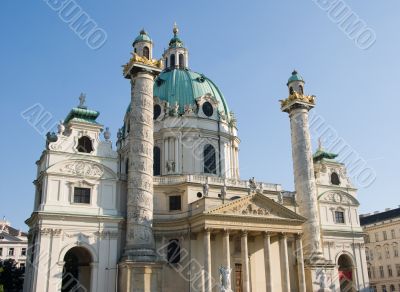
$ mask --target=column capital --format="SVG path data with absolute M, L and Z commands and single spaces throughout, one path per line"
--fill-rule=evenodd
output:
M 205 233 L 211 233 L 212 229 L 208 227 L 205 227 L 204 230 Z
M 269 231 L 264 231 L 263 234 L 264 238 L 269 237 L 271 237 L 272 233 Z
M 301 233 L 296 233 L 295 236 L 296 239 L 301 240 L 303 236 L 303 234 Z
M 226 228 L 225 227 L 222 231 L 223 235 L 225 236 L 229 236 L 229 235 L 231 231 L 232 230 L 230 230 Z
M 279 235 L 280 238 L 284 238 L 287 239 L 288 235 L 288 233 L 286 232 L 280 232 Z
M 241 230 L 241 237 L 247 237 L 248 235 L 248 230 Z

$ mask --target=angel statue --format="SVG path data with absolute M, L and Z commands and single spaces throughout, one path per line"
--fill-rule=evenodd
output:
M 222 267 L 222 265 L 219 269 L 220 277 L 220 291 L 223 292 L 232 292 L 231 287 L 231 278 L 230 276 L 231 272 L 231 268 L 227 267 Z

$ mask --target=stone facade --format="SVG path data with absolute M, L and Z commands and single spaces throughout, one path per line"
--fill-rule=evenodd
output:
M 400 234 L 400 208 L 388 209 L 382 212 L 377 212 L 370 214 L 360 215 L 361 224 L 365 233 L 365 245 L 366 259 L 368 267 L 368 273 L 373 291 L 385 292 L 386 291 L 400 291 L 400 258 L 399 254 Z
M 0 260 L 6 260 L 11 259 L 15 261 L 18 267 L 25 267 L 26 263 L 26 259 L 28 244 L 28 238 L 26 233 L 16 229 L 12 227 L 9 221 L 2 219 L 4 220 L 0 220 Z
M 280 184 L 259 182 L 254 178 L 241 180 L 239 170 L 239 143 L 236 120 L 219 88 L 208 78 L 187 68 L 188 52 L 174 27 L 174 36 L 163 56 L 164 62 L 152 59 L 152 41 L 144 30 L 135 40 L 133 56 L 124 67 L 124 77 L 131 82 L 131 101 L 124 118 L 124 125 L 117 133 L 116 150 L 112 149 L 109 129 L 100 137 L 103 126 L 96 121 L 98 112 L 86 108 L 82 95 L 80 105 L 72 110 L 64 122 L 59 125 L 59 134 L 48 134 L 46 148 L 38 162 L 34 211 L 28 221 L 30 250 L 25 291 L 68 291 L 79 288 L 84 291 L 168 292 L 185 291 L 213 292 L 222 291 L 264 292 L 364 290 L 368 285 L 362 233 L 357 217 L 358 203 L 355 190 L 346 177 L 344 166 L 324 154 L 313 156 L 308 128 L 308 111 L 315 105 L 314 96 L 304 96 L 304 83 L 296 74 L 289 83 L 289 97 L 282 102 L 282 109 L 290 113 L 296 192 L 285 191 Z M 331 173 L 340 174 L 340 184 L 331 184 Z

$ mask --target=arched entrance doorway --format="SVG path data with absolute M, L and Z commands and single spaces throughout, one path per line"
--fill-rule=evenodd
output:
M 64 266 L 62 278 L 62 285 L 61 292 L 68 292 L 72 291 L 77 292 L 85 292 L 90 291 L 91 274 L 91 270 L 92 256 L 86 248 L 82 247 L 73 247 L 65 254 L 64 259 Z
M 354 291 L 355 291 L 354 286 L 355 288 L 354 281 L 354 267 L 353 262 L 350 256 L 345 254 L 342 254 L 338 259 L 338 264 L 340 287 L 341 291 L 347 292 Z

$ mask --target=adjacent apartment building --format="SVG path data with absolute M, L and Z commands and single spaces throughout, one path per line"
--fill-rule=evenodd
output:
M 26 263 L 26 259 L 28 242 L 27 233 L 25 233 L 12 227 L 9 221 L 4 220 L 0 220 L 0 260 L 14 259 L 17 263 L 17 266 L 24 268 Z
M 376 212 L 372 214 L 360 215 L 360 222 L 366 234 L 365 242 L 366 246 L 365 250 L 369 276 L 370 284 L 374 291 L 384 292 L 389 291 L 400 291 L 400 258 L 399 254 L 400 234 L 400 207 L 395 209 L 387 209 L 383 212 Z

